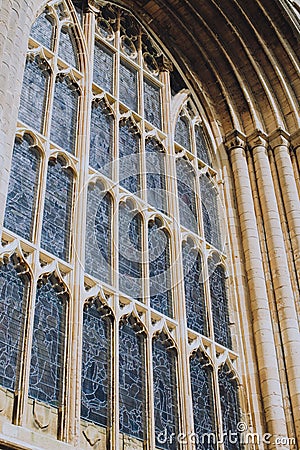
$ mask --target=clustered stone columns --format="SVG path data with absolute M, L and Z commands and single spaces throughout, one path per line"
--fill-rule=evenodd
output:
M 235 130 L 227 136 L 225 143 L 228 149 L 234 180 L 237 205 L 239 215 L 243 248 L 245 255 L 245 265 L 248 281 L 258 368 L 262 398 L 267 427 L 267 431 L 273 435 L 286 435 L 286 420 L 284 412 L 281 385 L 275 347 L 274 330 L 271 318 L 260 244 L 265 240 L 269 256 L 269 264 L 278 317 L 278 325 L 287 374 L 288 385 L 296 436 L 299 443 L 300 435 L 300 338 L 295 301 L 295 296 L 292 287 L 282 229 L 281 220 L 287 221 L 295 263 L 299 264 L 299 201 L 292 163 L 290 159 L 287 136 L 281 129 L 272 134 L 270 140 L 264 133 L 257 131 L 248 138 Z M 246 149 L 251 152 L 254 164 L 255 178 L 261 209 L 264 233 L 258 231 L 255 208 L 245 153 Z M 280 217 L 268 154 L 269 143 L 274 154 L 286 218 Z

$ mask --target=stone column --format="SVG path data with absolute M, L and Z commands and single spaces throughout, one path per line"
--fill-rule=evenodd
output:
M 241 231 L 242 242 L 245 258 L 245 267 L 248 281 L 252 318 L 253 316 L 253 329 L 261 391 L 267 431 L 273 435 L 287 436 L 287 432 L 276 352 L 269 305 L 261 251 L 253 198 L 245 152 L 245 136 L 236 130 L 226 136 L 226 144 L 229 154 L 235 186 L 235 191 Z M 274 446 L 269 448 L 281 448 Z
M 261 132 L 257 131 L 248 139 L 252 150 L 258 191 L 260 200 L 265 232 L 266 243 L 269 255 L 270 267 L 279 321 L 279 326 L 282 342 L 292 407 L 293 417 L 295 425 L 297 439 L 300 440 L 300 381 L 299 377 L 300 369 L 300 339 L 299 328 L 296 311 L 294 294 L 292 288 L 286 252 L 274 187 L 267 150 L 267 143 L 266 136 Z

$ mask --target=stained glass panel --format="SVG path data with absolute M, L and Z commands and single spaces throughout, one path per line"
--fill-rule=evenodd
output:
M 206 334 L 206 319 L 203 277 L 201 256 L 199 252 L 195 249 L 193 244 L 187 242 L 183 244 L 182 251 L 184 275 L 185 301 L 186 306 L 187 326 L 191 329 L 201 334 Z
M 192 395 L 193 406 L 194 428 L 196 446 L 196 450 L 216 450 L 217 433 L 215 427 L 215 419 L 213 399 L 214 399 L 212 381 L 212 369 L 206 357 L 199 352 L 190 359 L 190 371 Z
M 60 58 L 61 58 L 73 67 L 78 68 L 78 58 L 76 45 L 75 38 L 73 30 L 69 27 L 67 28 L 63 27 L 61 30 L 58 54 Z
M 20 362 L 22 339 L 22 335 L 25 318 L 25 304 L 28 292 L 29 284 L 29 278 L 20 274 L 22 267 L 16 268 L 12 260 L 0 264 L 0 385 L 14 392 L 17 387 L 16 385 L 18 377 L 17 373 Z
M 144 109 L 145 119 L 151 123 L 158 128 L 161 128 L 161 107 L 160 92 L 160 88 L 149 81 L 145 77 L 144 82 Z
M 211 165 L 211 163 L 207 144 L 203 129 L 200 125 L 199 125 L 195 127 L 195 132 L 196 146 L 197 154 L 198 158 L 202 160 L 204 162 L 209 165 Z
M 170 245 L 169 234 L 159 224 L 152 221 L 149 223 L 148 232 L 149 254 L 149 278 L 150 290 L 150 304 L 152 308 L 166 315 L 172 316 L 172 300 L 171 285 L 170 262 Z
M 137 72 L 132 68 L 125 64 L 121 62 L 120 64 L 119 83 L 119 97 L 122 102 L 128 106 L 131 110 L 137 111 Z
M 209 280 L 210 286 L 211 303 L 213 318 L 215 340 L 226 347 L 231 348 L 231 336 L 230 334 L 229 323 L 228 302 L 226 288 L 225 272 L 222 266 L 215 266 L 213 261 L 211 259 L 209 262 L 209 270 L 210 276 Z
M 90 166 L 111 178 L 112 168 L 113 135 L 113 129 L 114 121 L 112 115 L 100 105 L 96 105 L 94 101 L 92 106 L 91 119 L 90 148 L 90 153 L 89 162 Z
M 110 364 L 111 356 L 110 352 L 112 324 L 108 317 L 104 318 L 96 303 L 92 302 L 84 307 L 83 318 L 82 355 L 81 403 L 81 418 L 106 427 L 109 423 L 109 401 L 108 399 L 110 390 L 111 368 Z
M 61 147 L 65 150 L 73 154 L 75 153 L 77 118 L 78 90 L 76 86 L 71 83 L 66 77 L 65 80 L 57 79 L 55 86 L 53 107 L 50 137 L 53 142 Z
M 166 341 L 166 336 L 162 334 L 153 343 L 152 358 L 153 372 L 154 406 L 155 430 L 155 434 L 156 448 L 162 449 L 173 450 L 178 449 L 178 444 L 175 437 L 178 436 L 178 410 L 177 387 L 176 365 L 177 363 L 176 351 L 170 348 L 170 343 Z
M 69 260 L 70 233 L 73 189 L 73 175 L 70 169 L 65 167 L 65 162 L 61 159 L 49 160 L 48 167 L 43 220 L 41 240 L 41 246 L 47 251 L 64 260 Z
M 146 165 L 147 171 L 146 175 L 147 181 L 147 199 L 149 204 L 150 204 L 159 210 L 166 213 L 167 206 L 166 203 L 166 190 L 165 167 L 165 153 L 163 153 L 157 142 L 153 139 L 151 139 L 146 142 L 145 151 L 146 149 Z
M 191 149 L 190 137 L 189 124 L 188 119 L 183 116 L 179 116 L 176 126 L 175 131 L 175 141 L 183 147 L 190 151 Z
M 105 90 L 112 93 L 113 89 L 113 65 L 114 60 L 113 53 L 103 46 L 97 41 L 95 41 L 94 56 L 94 64 L 93 81 Z
M 35 305 L 35 310 L 30 371 L 29 388 L 29 396 L 36 399 L 57 407 L 61 404 L 62 385 L 65 362 L 66 316 L 66 297 L 61 294 L 53 286 L 50 280 L 44 279 L 38 284 Z
M 206 175 L 202 175 L 200 178 L 200 182 L 202 205 L 202 210 L 204 229 L 205 238 L 209 243 L 213 245 L 217 248 L 220 248 L 221 244 L 220 239 L 220 229 L 218 215 L 217 193 L 212 183 Z
M 134 194 L 138 195 L 140 190 L 140 167 L 139 144 L 139 136 L 136 130 L 130 122 L 120 125 L 119 134 L 119 181 L 120 185 Z
M 46 10 L 41 14 L 40 14 L 33 24 L 30 32 L 30 36 L 44 46 L 52 50 L 52 39 L 53 29 L 51 21 L 51 19 L 47 14 Z
M 120 432 L 139 439 L 143 439 L 145 435 L 145 414 L 146 394 L 145 371 L 145 358 L 144 339 L 143 335 L 137 333 L 129 323 L 125 323 L 120 327 L 119 368 L 119 382 L 120 404 Z
M 19 115 L 19 119 L 27 125 L 39 132 L 43 131 L 44 114 L 45 110 L 47 89 L 49 74 L 49 68 L 45 62 L 44 62 L 37 57 L 34 60 L 27 59 L 24 73 L 21 97 L 20 100 Z
M 35 211 L 37 194 L 40 163 L 40 157 L 36 149 L 32 145 L 32 139 L 25 135 L 23 140 L 17 139 L 13 150 L 12 163 L 8 191 L 4 222 L 5 227 L 22 237 L 28 240 L 32 240 L 33 227 L 34 223 Z
M 88 188 L 88 198 L 86 220 L 86 234 L 85 257 L 85 269 L 87 273 L 105 282 L 110 283 L 111 273 L 111 231 L 112 209 L 111 196 L 107 193 L 103 192 L 102 186 L 90 184 Z
M 197 217 L 196 199 L 195 186 L 195 177 L 194 172 L 192 167 L 185 159 L 180 158 L 176 160 L 177 176 L 177 185 L 179 206 L 180 218 L 180 222 L 183 226 L 192 231 L 196 233 L 198 232 Z
M 142 278 L 143 274 L 142 267 L 142 220 L 140 214 L 132 210 L 128 204 L 120 204 L 119 211 L 119 282 L 120 290 L 132 297 L 141 300 L 142 296 Z

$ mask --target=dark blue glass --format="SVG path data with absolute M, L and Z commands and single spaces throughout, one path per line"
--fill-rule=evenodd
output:
M 91 119 L 90 146 L 90 151 L 89 162 L 90 166 L 111 178 L 112 170 L 113 135 L 113 129 L 114 121 L 113 117 L 108 110 L 103 108 L 102 105 L 98 105 L 94 102 L 92 106 Z
M 191 149 L 190 137 L 189 122 L 187 118 L 183 116 L 179 116 L 176 126 L 175 131 L 175 141 L 179 144 L 186 149 L 190 151 Z
M 229 325 L 229 321 L 228 302 L 226 288 L 225 272 L 222 266 L 214 266 L 214 263 L 211 259 L 209 262 L 209 270 L 210 276 L 209 280 L 210 286 L 211 303 L 213 318 L 215 340 L 226 347 L 231 348 L 231 337 Z
M 226 364 L 219 369 L 219 380 L 220 400 L 221 406 L 224 441 L 226 450 L 240 450 L 245 447 L 241 444 L 242 438 L 241 434 L 238 429 L 238 424 L 241 419 L 241 414 L 238 396 L 238 385 L 237 381 L 227 365 Z M 230 439 L 229 435 L 230 431 L 232 434 Z
M 200 125 L 199 125 L 195 127 L 195 132 L 196 146 L 197 154 L 198 158 L 202 160 L 204 162 L 209 165 L 211 165 L 211 162 L 209 153 L 207 143 L 202 126 Z
M 111 388 L 110 384 L 111 376 L 111 355 L 110 351 L 111 345 L 111 330 L 112 326 L 111 321 L 108 317 L 104 317 L 104 313 L 99 310 L 99 305 L 94 302 L 85 305 L 83 313 L 82 359 L 81 398 L 81 417 L 96 424 L 106 426 L 109 424 L 110 409 L 110 401 L 109 397 Z
M 191 165 L 184 159 L 181 158 L 176 160 L 177 178 L 177 186 L 179 203 L 180 221 L 181 224 L 188 229 L 196 233 L 198 232 L 197 220 L 197 216 L 195 184 L 195 177 L 193 169 Z
M 139 329 L 135 331 L 132 325 L 128 323 L 125 323 L 120 326 L 119 355 L 119 380 L 120 410 L 119 414 L 120 422 L 120 432 L 139 439 L 143 439 L 145 435 L 146 391 L 145 374 L 145 357 L 144 338 L 142 334 L 138 333 Z
M 206 316 L 203 277 L 201 257 L 200 253 L 195 249 L 193 243 L 185 242 L 182 247 L 182 253 L 184 276 L 185 300 L 186 307 L 187 325 L 189 328 L 201 334 L 206 334 Z
M 120 64 L 119 79 L 119 95 L 120 101 L 127 105 L 132 111 L 137 111 L 137 74 L 136 70 L 126 64 L 121 62 Z
M 105 90 L 111 93 L 113 92 L 113 78 L 114 58 L 113 53 L 106 48 L 97 41 L 95 41 L 94 54 L 93 79 L 94 82 Z
M 52 116 L 50 136 L 51 140 L 65 150 L 73 154 L 75 153 L 77 118 L 78 94 L 77 87 L 70 82 L 67 77 L 63 80 L 57 79 L 55 85 L 53 107 Z
M 49 76 L 49 68 L 46 62 L 44 62 L 37 57 L 34 60 L 27 59 L 24 73 L 21 97 L 20 100 L 19 115 L 19 119 L 27 125 L 37 131 L 42 133 L 47 94 L 47 88 Z
M 59 292 L 63 290 L 63 288 L 54 287 L 50 279 L 39 280 L 36 295 L 31 360 L 29 384 L 29 396 L 38 400 L 49 404 L 56 407 L 60 406 L 62 402 L 62 389 L 65 364 L 66 316 L 67 300 L 66 296 Z M 58 282 L 54 280 L 54 285 Z
M 61 30 L 58 54 L 60 58 L 61 58 L 73 67 L 78 68 L 78 59 L 77 48 L 75 39 L 74 32 L 71 27 L 65 28 L 63 27 Z
M 14 146 L 6 207 L 4 221 L 4 226 L 20 236 L 28 240 L 32 240 L 33 227 L 34 223 L 38 186 L 40 163 L 40 157 L 36 149 L 32 145 L 32 141 L 30 137 L 25 135 L 23 140 L 17 139 Z
M 44 46 L 52 50 L 52 42 L 53 28 L 51 20 L 52 20 L 48 15 L 47 17 L 47 12 L 46 10 L 41 14 L 40 14 L 33 24 L 30 32 L 30 36 Z
M 199 352 L 190 359 L 190 371 L 192 395 L 193 407 L 194 429 L 196 445 L 196 450 L 216 450 L 218 437 L 216 432 L 215 423 L 215 418 L 214 409 L 215 411 L 212 377 L 212 369 L 206 357 Z
M 178 443 L 176 439 L 179 433 L 178 412 L 177 383 L 176 367 L 177 363 L 176 351 L 170 348 L 170 342 L 166 342 L 166 336 L 161 334 L 158 339 L 153 341 L 152 359 L 153 369 L 154 408 L 155 428 L 155 436 L 156 448 L 162 449 L 173 450 L 178 449 Z
M 220 228 L 218 215 L 217 192 L 213 184 L 210 180 L 205 174 L 200 177 L 200 184 L 202 204 L 202 210 L 204 229 L 205 238 L 209 243 L 213 245 L 217 248 L 220 248 L 221 244 L 220 239 Z
M 145 151 L 146 149 L 146 165 L 147 171 L 146 175 L 147 179 L 147 197 L 148 203 L 155 207 L 157 209 L 161 211 L 166 213 L 167 208 L 166 201 L 166 190 L 165 167 L 165 154 L 155 139 L 151 139 L 146 142 Z
M 166 315 L 172 316 L 172 301 L 170 265 L 170 241 L 168 232 L 159 226 L 161 225 L 150 221 L 148 231 L 149 254 L 150 298 L 150 304 L 152 308 Z
M 88 198 L 86 220 L 86 233 L 85 256 L 85 269 L 87 273 L 105 282 L 110 283 L 111 277 L 111 232 L 112 210 L 111 195 L 102 191 L 102 186 L 90 184 L 88 188 Z
M 144 109 L 145 119 L 155 126 L 160 129 L 161 127 L 161 107 L 160 92 L 160 88 L 145 78 L 144 79 Z
M 13 391 L 17 388 L 18 375 L 18 371 L 20 363 L 23 330 L 25 319 L 25 309 L 29 286 L 29 278 L 21 273 L 25 270 L 22 266 L 16 266 L 13 261 L 17 259 L 15 255 L 11 260 L 0 264 L 0 385 L 3 387 Z
M 142 278 L 143 274 L 142 269 L 142 221 L 141 216 L 131 209 L 129 205 L 121 203 L 119 209 L 119 282 L 120 290 L 132 297 L 141 300 L 142 298 Z
M 139 144 L 140 138 L 133 125 L 129 120 L 125 124 L 121 124 L 119 131 L 119 182 L 122 187 L 137 195 L 139 194 L 140 186 L 140 167 Z
M 73 175 L 71 170 L 65 167 L 65 162 L 59 158 L 56 160 L 49 160 L 48 167 L 46 188 L 43 220 L 41 240 L 41 247 L 56 256 L 64 260 L 69 260 L 70 246 L 70 235 L 73 188 Z

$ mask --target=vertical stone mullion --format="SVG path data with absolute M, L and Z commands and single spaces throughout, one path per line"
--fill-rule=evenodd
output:
M 241 235 L 245 258 L 245 265 L 248 281 L 253 321 L 253 330 L 257 356 L 259 377 L 261 385 L 261 391 L 265 414 L 267 428 L 268 432 L 274 435 L 281 435 L 286 436 L 287 432 L 283 404 L 274 338 L 270 313 L 265 279 L 255 212 L 247 162 L 245 152 L 245 137 L 240 133 L 236 131 L 227 136 L 226 143 L 227 147 L 230 152 L 230 159 L 235 186 L 237 205 L 240 221 Z

